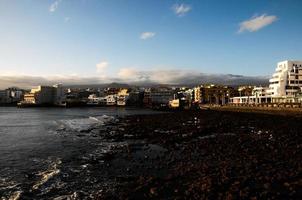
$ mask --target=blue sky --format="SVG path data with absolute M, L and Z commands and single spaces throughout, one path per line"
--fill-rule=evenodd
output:
M 268 75 L 272 74 L 278 61 L 287 59 L 302 60 L 302 0 L 276 0 L 199 0 L 193 1 L 185 0 L 181 1 L 163 0 L 28 0 L 0 0 L 0 74 L 9 76 L 20 75 L 68 77 L 99 77 L 103 79 L 114 77 L 127 79 L 140 78 L 152 74 L 153 79 L 162 75 L 169 81 L 169 73 L 184 72 L 184 73 L 237 74 L 251 76 Z

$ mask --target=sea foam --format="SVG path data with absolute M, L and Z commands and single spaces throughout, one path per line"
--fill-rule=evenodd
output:
M 101 126 L 105 125 L 107 123 L 112 122 L 116 119 L 114 117 L 105 115 L 101 115 L 103 116 L 93 116 L 86 118 L 81 118 L 64 120 L 60 120 L 61 126 L 60 128 L 62 129 L 80 132 L 88 131 Z

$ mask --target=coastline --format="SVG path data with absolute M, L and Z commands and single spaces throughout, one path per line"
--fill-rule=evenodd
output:
M 143 199 L 147 198 L 156 199 L 195 199 L 258 198 L 297 198 L 300 194 L 301 180 L 297 177 L 301 171 L 301 162 L 299 165 L 299 153 L 302 147 L 300 136 L 301 125 L 295 122 L 298 117 L 290 115 L 285 118 L 284 116 L 259 113 L 252 113 L 206 110 L 201 111 L 186 111 L 157 115 L 131 116 L 122 119 L 117 132 L 105 137 L 120 141 L 128 141 L 128 144 L 111 159 L 107 161 L 110 167 L 109 173 L 116 177 L 116 189 L 108 191 L 104 190 L 98 194 L 98 198 L 111 199 Z
M 47 150 L 53 157 L 46 156 L 45 165 L 41 163 L 41 169 L 26 172 L 25 176 L 19 184 L 7 182 L 2 182 L 8 188 L 3 190 L 8 198 L 20 193 L 20 199 L 38 199 L 42 198 L 59 200 L 67 199 L 186 199 L 294 199 L 300 196 L 301 153 L 302 143 L 300 135 L 302 116 L 286 112 L 282 115 L 269 113 L 239 112 L 216 110 L 207 110 L 164 112 L 137 112 L 132 115 L 109 115 L 99 118 L 99 111 L 93 108 L 94 112 L 84 116 L 62 119 L 55 130 L 48 136 L 57 138 L 59 143 L 64 139 L 63 149 L 57 149 L 57 155 Z M 105 122 L 89 127 L 74 127 L 69 125 L 81 125 L 83 120 L 95 120 Z M 72 156 L 61 154 L 62 150 L 72 154 Z M 68 110 L 66 114 L 70 115 L 72 110 Z M 102 121 L 104 117 L 110 120 Z M 44 180 L 44 173 L 48 178 Z
M 254 113 L 258 113 L 276 115 L 297 115 L 302 116 L 302 108 L 295 108 L 277 107 L 258 107 L 240 106 L 231 106 L 228 105 L 224 106 L 214 106 L 207 108 L 211 110 L 222 111 L 235 112 Z

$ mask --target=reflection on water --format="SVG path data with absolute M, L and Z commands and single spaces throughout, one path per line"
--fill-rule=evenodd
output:
M 154 113 L 154 111 L 133 109 L 117 108 L 76 108 L 72 109 L 50 108 L 30 108 L 26 109 L 8 108 L 0 107 L 0 196 L 3 199 L 34 199 L 49 198 L 62 199 L 87 197 L 92 193 L 96 193 L 103 188 L 109 188 L 114 185 L 114 179 L 110 178 L 110 174 L 106 174 L 106 168 L 110 167 L 104 161 L 108 155 L 118 147 L 126 144 L 112 141 L 104 141 L 102 135 L 106 134 L 106 129 L 102 129 L 105 123 L 116 123 L 118 116 L 137 114 L 147 114 Z

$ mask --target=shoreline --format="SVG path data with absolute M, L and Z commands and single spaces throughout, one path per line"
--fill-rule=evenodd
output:
M 57 168 L 60 172 L 53 175 L 36 190 L 29 189 L 41 180 L 41 169 L 27 172 L 26 180 L 16 187 L 8 188 L 5 193 L 9 198 L 15 191 L 22 191 L 21 198 L 28 199 L 91 199 L 270 199 L 294 199 L 301 196 L 300 189 L 302 184 L 300 177 L 302 167 L 300 163 L 302 143 L 300 135 L 302 116 L 290 115 L 272 115 L 268 113 L 237 112 L 213 110 L 203 110 L 193 111 L 165 112 L 155 112 L 151 114 L 121 115 L 120 117 L 116 116 L 99 127 L 95 126 L 86 130 L 70 129 L 59 126 L 55 133 L 57 137 L 70 138 L 72 139 L 64 144 L 71 149 L 77 149 L 71 157 L 59 156 L 60 163 Z M 51 163 L 47 168 L 42 167 L 42 171 L 47 173 L 53 170 Z
M 291 114 L 302 115 L 302 108 L 294 107 L 274 107 L 258 106 L 260 107 L 254 106 L 242 106 L 226 105 L 220 106 L 222 105 L 203 105 L 200 109 L 196 109 L 199 111 L 206 110 L 226 111 L 235 112 L 243 112 L 258 113 L 275 114 L 279 114 L 284 115 Z M 130 108 L 145 109 L 149 109 L 157 111 L 180 112 L 188 111 L 189 110 L 183 109 L 156 109 L 148 107 L 140 106 L 130 106 L 108 105 L 110 106 L 102 105 L 77 105 L 73 106 L 51 105 L 29 105 L 31 104 L 21 106 L 14 104 L 0 104 L 0 107 L 4 107 L 3 108 L 7 107 L 24 108 L 24 109 L 31 108 L 62 108 L 66 109 L 75 108 Z
M 217 107 L 213 106 L 208 108 L 209 110 L 224 111 L 235 112 L 254 113 L 258 113 L 276 115 L 297 115 L 302 116 L 302 108 L 288 108 L 282 107 L 284 108 L 278 107 L 279 108 L 271 107 L 258 107 L 240 106 L 221 106 Z
M 129 141 L 127 145 L 108 162 L 110 166 L 110 173 L 116 176 L 116 188 L 112 191 L 103 191 L 99 197 L 106 199 L 140 199 L 145 198 L 158 199 L 197 199 L 256 198 L 294 198 L 299 196 L 299 188 L 301 184 L 297 175 L 302 172 L 298 154 L 302 147 L 299 130 L 302 126 L 294 121 L 298 116 L 287 116 L 258 113 L 230 112 L 211 110 L 204 110 L 200 111 L 186 111 L 149 116 L 145 115 L 129 116 L 121 119 L 121 124 L 115 134 L 107 137 L 118 141 Z

